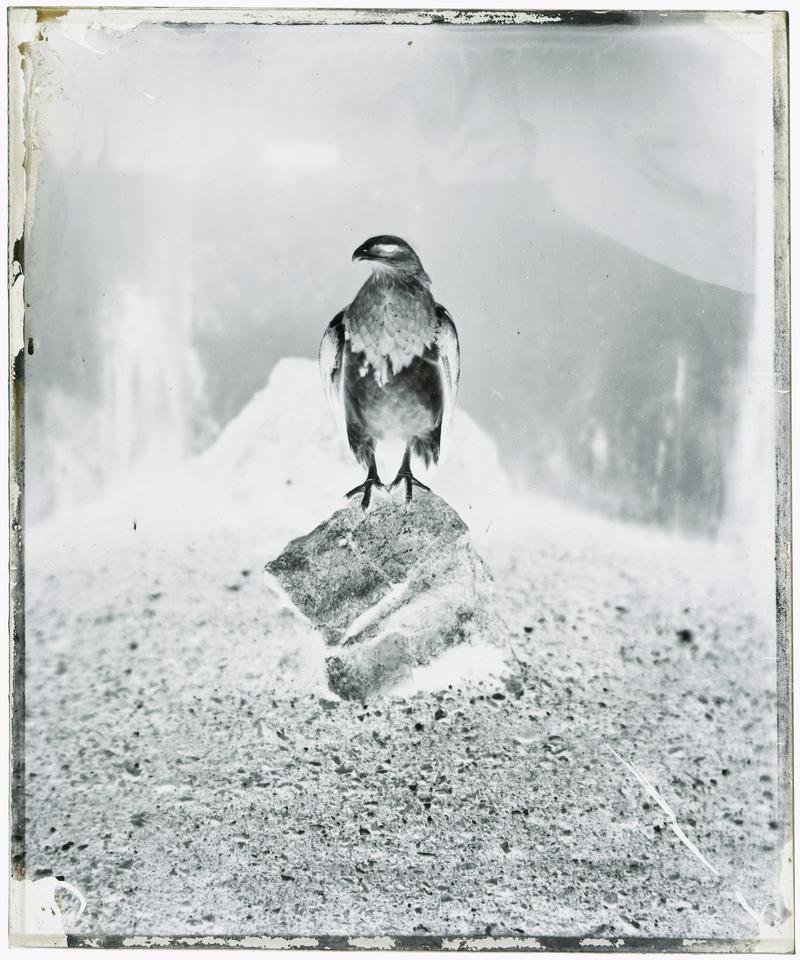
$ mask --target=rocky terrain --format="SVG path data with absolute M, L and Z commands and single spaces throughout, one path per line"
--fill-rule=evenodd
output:
M 326 684 L 324 640 L 307 621 L 274 595 L 260 575 L 266 561 L 326 518 L 357 469 L 335 461 L 322 494 L 315 462 L 292 463 L 292 437 L 264 439 L 270 387 L 247 415 L 192 472 L 162 480 L 156 496 L 140 490 L 30 529 L 27 536 L 26 863 L 30 878 L 61 876 L 84 894 L 88 907 L 79 919 L 67 912 L 67 929 L 80 936 L 260 935 L 303 936 L 563 937 L 632 942 L 635 938 L 746 939 L 775 936 L 786 912 L 780 882 L 785 834 L 776 762 L 775 634 L 768 596 L 733 542 L 692 539 L 606 521 L 529 495 L 513 495 L 491 457 L 469 477 L 456 449 L 453 472 L 436 487 L 468 522 L 474 544 L 494 574 L 496 601 L 507 628 L 502 655 L 492 658 L 468 644 L 368 700 L 340 700 Z

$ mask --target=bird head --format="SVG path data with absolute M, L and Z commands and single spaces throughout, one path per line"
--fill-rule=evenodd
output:
M 431 282 L 417 255 L 407 242 L 396 236 L 388 235 L 380 235 L 368 239 L 353 252 L 352 260 L 370 260 L 374 270 L 384 270 L 398 275 L 406 279 L 414 279 L 427 284 Z

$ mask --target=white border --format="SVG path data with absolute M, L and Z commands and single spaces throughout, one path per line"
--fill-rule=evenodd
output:
M 401 0 L 391 3 L 359 0 L 315 0 L 311 3 L 300 0 L 284 0 L 279 4 L 267 5 L 249 0 L 232 4 L 198 2 L 191 4 L 191 8 L 199 11 L 212 10 L 216 11 L 314 8 L 318 10 L 335 9 L 360 9 L 409 10 L 420 9 L 443 10 L 509 10 L 532 11 L 611 10 L 730 11 L 751 11 L 757 8 L 754 4 L 722 2 L 718 0 L 707 0 L 703 3 L 688 3 L 683 0 L 670 0 L 666 3 L 644 0 L 632 5 L 614 4 L 604 7 L 582 0 L 555 0 L 539 5 L 511 0 L 504 2 L 461 2 L 449 4 L 422 4 Z M 2 779 L 0 790 L 6 810 L 8 809 L 8 713 L 1 724 L 2 730 L 0 736 L 6 761 L 6 775 Z M 7 871 L 0 871 L 0 901 L 7 928 L 8 880 Z M 319 955 L 335 958 L 379 957 L 382 951 L 377 950 L 355 954 L 320 950 Z M 789 90 L 799 89 L 797 58 L 789 56 Z M 133 952 L 129 950 L 77 950 L 78 954 L 115 957 Z M 789 22 L 789 41 L 790 51 L 794 50 L 798 31 L 795 15 L 790 11 Z M 41 948 L 25 948 L 25 956 L 36 960 L 47 957 L 52 959 L 52 951 Z M 221 953 L 239 958 L 247 953 L 264 955 L 265 950 L 249 951 L 238 949 L 214 950 L 215 955 Z M 0 832 L 0 859 L 8 863 L 8 830 Z M 146 954 L 147 960 L 174 956 L 174 950 L 149 949 Z M 105 10 L 136 7 L 140 9 L 145 6 L 109 0 L 102 5 Z M 164 10 L 187 7 L 176 0 L 161 0 L 157 9 Z M 791 122 L 789 131 L 791 159 L 799 155 Z M 792 511 L 793 527 L 797 526 L 798 508 L 792 483 L 793 500 Z M 8 674 L 4 671 L 0 684 L 8 704 Z M 792 390 L 792 421 L 798 422 L 797 398 Z M 793 234 L 798 225 L 796 207 L 791 210 L 790 228 Z M 795 716 L 797 712 L 797 669 L 795 665 L 793 676 Z M 8 156 L 8 127 L 3 123 L 3 143 L 5 155 Z M 4 419 L 8 423 L 8 395 L 5 391 L 2 401 Z M 800 442 L 792 437 L 792 460 L 800 453 Z M 8 622 L 8 593 L 6 589 L 0 604 L 5 604 L 5 621 Z M 6 211 L 8 199 L 7 185 L 4 178 L 2 190 Z M 796 293 L 792 284 L 790 307 L 793 316 Z M 421 957 L 432 955 L 405 951 L 402 956 Z M 631 958 L 643 956 L 639 954 L 620 953 L 614 955 Z M 4 544 L 6 570 L 8 565 L 8 541 Z M 4 500 L 3 512 L 8 529 L 8 509 Z M 4 1 L 4 12 L 11 6 L 22 7 L 26 4 L 10 4 Z M 7 459 L 3 468 L 7 490 L 8 482 Z M 795 741 L 794 763 L 797 770 L 798 748 Z M 795 335 L 793 330 L 791 339 L 793 355 L 796 347 Z M 6 69 L 8 71 L 8 42 L 5 43 Z M 546 955 L 556 957 L 573 957 L 573 954 L 551 954 Z M 797 819 L 798 805 L 795 797 L 795 823 Z M 797 941 L 797 917 L 795 917 L 795 937 Z M 653 957 L 675 955 L 648 954 Z M 707 956 L 703 954 L 689 954 L 694 957 Z M 303 956 L 307 956 L 313 951 L 303 951 Z M 793 161 L 790 175 L 795 173 Z M 60 4 L 41 4 L 56 7 Z M 280 955 L 284 951 L 275 951 L 275 955 Z M 6 319 L 8 324 L 7 304 Z

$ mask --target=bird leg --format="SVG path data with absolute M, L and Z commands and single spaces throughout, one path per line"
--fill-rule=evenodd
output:
M 364 482 L 360 485 L 347 492 L 345 496 L 349 498 L 357 494 L 362 493 L 361 507 L 365 510 L 369 507 L 372 489 L 373 486 L 383 487 L 378 474 L 374 454 L 372 454 L 369 461 L 367 477 Z
M 394 480 L 389 487 L 392 489 L 402 481 L 405 481 L 406 493 L 405 495 L 406 503 L 410 503 L 412 499 L 412 488 L 415 486 L 427 491 L 431 489 L 414 477 L 411 470 L 411 447 L 407 445 L 401 466 Z

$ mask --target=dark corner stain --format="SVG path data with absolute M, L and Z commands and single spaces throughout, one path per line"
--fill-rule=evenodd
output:
M 27 349 L 28 355 L 33 356 L 34 354 L 34 339 L 31 337 L 29 337 L 27 343 Z
M 24 349 L 20 349 L 15 355 L 13 360 L 12 375 L 14 382 L 21 382 L 24 378 L 24 358 L 25 354 Z
M 606 25 L 641 25 L 644 13 L 640 11 L 612 10 L 549 10 L 544 8 L 533 10 L 461 10 L 454 16 L 452 11 L 424 11 L 430 14 L 430 23 L 438 25 L 466 22 L 470 22 L 502 26 L 510 23 L 524 27 L 535 27 L 555 25 L 593 26 Z M 533 19 L 527 21 L 516 19 L 529 13 Z M 474 19 L 476 13 L 480 13 L 480 20 Z
M 69 8 L 47 7 L 45 8 L 36 8 L 37 23 L 39 23 L 58 20 L 68 14 Z
M 24 233 L 14 241 L 13 247 L 12 258 L 19 266 L 20 272 L 24 272 Z
M 770 16 L 776 16 L 780 17 L 784 24 L 788 24 L 788 10 L 775 10 L 767 8 L 760 9 L 749 9 L 735 12 L 740 13 L 744 16 L 761 16 L 765 17 Z
M 619 25 L 639 26 L 643 18 L 642 12 L 620 10 L 598 11 L 584 10 L 586 11 L 558 11 L 553 14 L 562 17 L 562 22 L 578 26 Z
M 563 10 L 536 9 L 528 11 L 488 11 L 497 15 L 493 20 L 500 23 L 508 22 L 509 15 L 528 12 L 538 19 L 529 20 L 529 25 L 534 26 L 563 25 L 586 26 L 623 25 L 636 26 L 640 25 L 647 11 L 607 10 Z
M 166 29 L 173 30 L 177 35 L 186 34 L 203 34 L 208 32 L 208 24 L 188 21 L 175 21 L 165 20 L 159 25 Z

